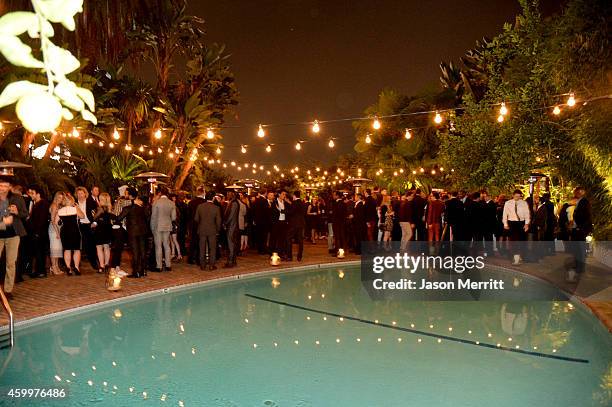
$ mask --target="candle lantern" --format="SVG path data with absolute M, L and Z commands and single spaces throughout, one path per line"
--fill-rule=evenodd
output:
M 280 258 L 278 254 L 279 253 L 274 252 L 271 257 L 270 260 L 270 264 L 274 266 L 276 266 L 280 265 Z
M 114 269 L 111 269 L 111 270 L 108 274 L 106 281 L 106 286 L 107 290 L 112 291 L 117 291 L 121 289 L 121 281 L 122 281 L 121 277 L 117 274 L 116 273 Z
M 338 251 L 337 256 L 337 258 L 344 258 L 345 256 L 345 254 L 344 249 L 340 248 Z

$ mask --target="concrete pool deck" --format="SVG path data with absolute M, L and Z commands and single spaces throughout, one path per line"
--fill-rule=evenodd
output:
M 187 264 L 185 260 L 172 264 L 172 272 L 156 273 L 148 273 L 147 277 L 139 279 L 123 279 L 121 291 L 112 292 L 106 291 L 104 275 L 96 273 L 84 263 L 82 269 L 83 275 L 70 277 L 63 275 L 37 279 L 29 279 L 15 286 L 14 297 L 11 301 L 16 323 L 88 305 L 97 304 L 107 301 L 167 288 L 283 268 L 345 262 L 359 260 L 359 256 L 348 253 L 344 259 L 337 259 L 328 253 L 326 244 L 321 241 L 316 246 L 306 242 L 303 261 L 284 262 L 278 267 L 269 265 L 269 257 L 250 252 L 245 256 L 238 258 L 238 266 L 230 269 L 219 268 L 213 272 L 202 271 L 196 266 Z M 612 273 L 606 272 L 605 268 L 598 267 L 594 259 L 589 258 L 589 266 L 579 285 L 566 283 L 564 274 L 560 271 L 561 267 L 543 267 L 537 263 L 526 263 L 515 268 L 506 258 L 489 258 L 491 263 L 535 276 L 548 281 L 565 291 L 573 294 L 593 311 L 609 330 L 612 331 Z M 567 259 L 563 254 L 552 259 L 560 266 Z M 3 313 L 0 317 L 0 327 L 7 324 L 7 316 Z M 130 270 L 126 255 L 122 267 L 125 271 Z

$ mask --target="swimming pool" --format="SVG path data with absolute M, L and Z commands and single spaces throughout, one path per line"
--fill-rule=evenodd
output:
M 67 388 L 68 397 L 61 402 L 44 404 L 3 399 L 1 405 L 62 405 L 285 406 L 592 406 L 609 405 L 612 379 L 612 338 L 605 328 L 582 306 L 565 301 L 508 303 L 489 301 L 440 301 L 432 302 L 397 300 L 372 301 L 361 285 L 359 266 L 332 267 L 272 274 L 184 289 L 103 307 L 19 329 L 11 355 L 6 349 L 0 352 L 0 383 L 4 392 L 11 387 Z

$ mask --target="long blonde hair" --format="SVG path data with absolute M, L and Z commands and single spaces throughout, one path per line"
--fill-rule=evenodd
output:
M 108 212 L 112 211 L 112 205 L 111 196 L 107 193 L 105 192 L 100 194 L 98 198 L 99 200 L 99 204 L 101 208 Z

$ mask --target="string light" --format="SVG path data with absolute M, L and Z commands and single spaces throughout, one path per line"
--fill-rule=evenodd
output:
M 334 148 L 335 144 L 333 139 L 330 139 L 328 145 L 330 148 Z
M 216 152 L 216 154 L 221 154 L 221 148 L 219 147 L 217 147 Z
M 559 106 L 555 106 L 553 110 L 553 114 L 555 115 L 559 115 L 561 112 L 561 110 Z
M 118 140 L 120 139 L 120 135 L 117 129 L 115 127 L 113 134 L 113 138 L 114 140 Z
M 112 148 L 110 149 L 114 148 L 114 143 L 112 142 L 109 143 L 109 148 Z
M 257 135 L 260 139 L 261 138 L 265 137 L 265 132 L 263 127 L 260 123 L 258 128 Z
M 72 137 L 77 138 L 81 137 L 80 136 L 80 134 L 77 128 L 74 128 L 72 132 Z
M 266 147 L 266 152 L 270 153 L 272 150 L 271 146 L 268 144 Z
M 211 130 L 213 129 L 208 129 L 206 135 L 207 138 L 209 139 L 213 139 L 215 136 L 213 131 Z
M 158 140 L 162 138 L 162 134 L 161 129 L 159 129 L 155 131 L 154 135 L 155 139 L 159 139 Z
M 498 123 L 502 123 L 504 121 L 504 117 L 501 113 L 499 116 L 498 114 L 497 121 Z
M 295 146 L 295 149 L 299 151 L 300 149 L 301 151 L 301 143 L 302 142 L 298 141 Z
M 144 152 L 144 146 L 141 145 L 139 148 L 140 153 L 141 152 Z
M 378 118 L 379 117 L 375 117 L 375 118 L 372 124 L 373 129 L 378 130 L 381 128 L 381 124 Z
M 318 133 L 320 132 L 320 128 L 318 120 L 313 121 L 312 130 L 314 133 Z
M 368 144 L 372 143 L 371 142 L 371 138 L 369 134 L 367 134 L 365 139 L 365 143 Z
M 508 110 L 504 102 L 502 102 L 501 105 L 499 112 L 500 115 L 505 116 L 508 112 Z
M 409 140 L 410 138 L 411 140 L 412 135 L 410 131 L 411 130 L 407 128 L 405 131 L 405 139 Z
M 435 116 L 434 121 L 436 124 L 440 124 L 442 121 L 442 117 L 438 111 L 437 110 Z
M 575 106 L 576 102 L 573 92 L 572 94 L 571 92 L 567 101 L 567 105 L 570 107 L 571 107 Z
M 131 145 L 127 144 L 125 146 L 125 150 L 127 151 L 131 151 L 132 149 Z
M 247 152 L 246 146 L 242 145 L 241 148 L 241 153 L 246 154 Z

